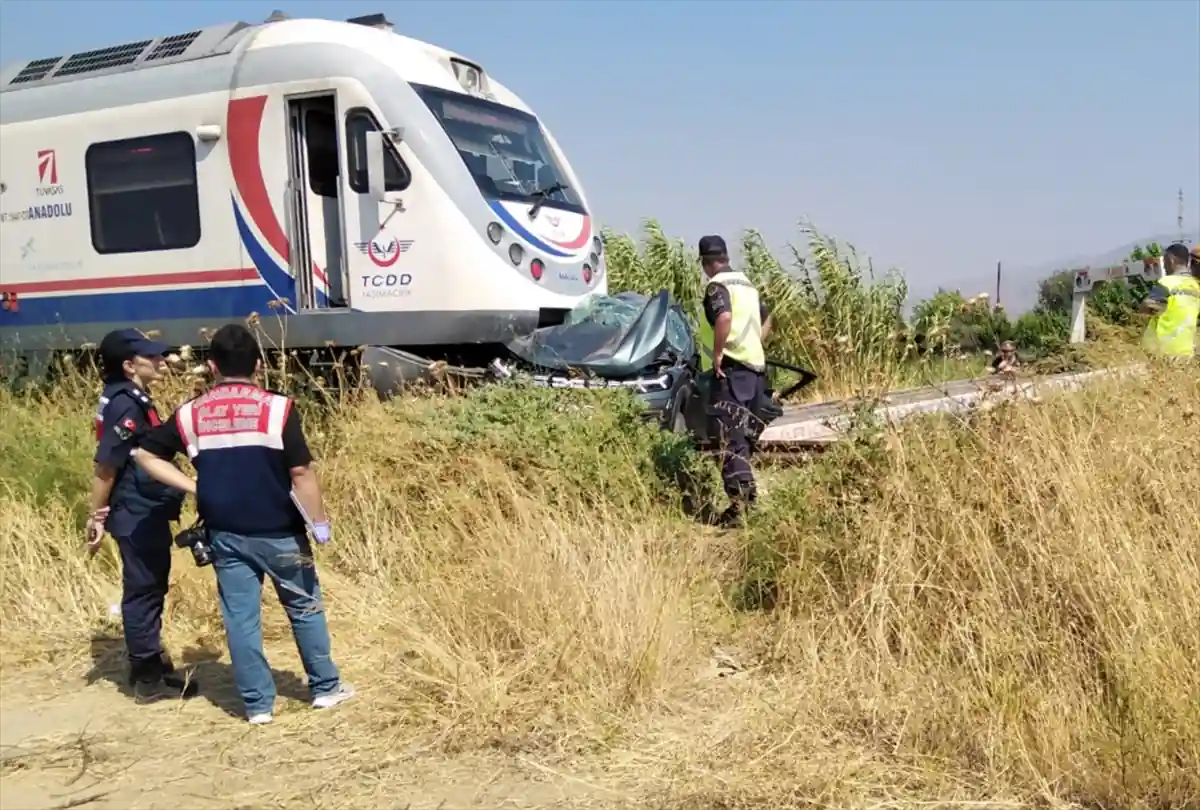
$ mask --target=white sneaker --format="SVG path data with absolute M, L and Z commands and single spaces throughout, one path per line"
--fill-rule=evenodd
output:
M 250 715 L 248 718 L 249 723 L 255 725 L 260 725 L 271 724 L 273 721 L 273 715 L 269 713 L 257 713 L 259 714 Z
M 356 693 L 354 687 L 348 683 L 342 682 L 336 690 L 328 694 L 319 696 L 313 699 L 312 703 L 313 709 L 325 709 L 334 707 L 352 698 Z

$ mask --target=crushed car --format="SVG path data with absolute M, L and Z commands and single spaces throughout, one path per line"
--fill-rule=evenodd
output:
M 562 324 L 544 327 L 511 340 L 505 345 L 511 356 L 494 360 L 489 368 L 497 379 L 509 379 L 523 371 L 534 385 L 563 388 L 625 388 L 635 391 L 647 407 L 647 417 L 659 420 L 666 428 L 684 431 L 685 405 L 691 395 L 698 364 L 697 348 L 684 313 L 664 291 L 651 298 L 631 292 L 593 298 L 571 311 Z
M 570 389 L 623 388 L 634 391 L 646 406 L 645 417 L 658 423 L 663 429 L 690 436 L 700 446 L 709 446 L 716 438 L 714 417 L 709 402 L 710 374 L 701 373 L 699 348 L 686 315 L 665 289 L 652 296 L 629 292 L 592 298 L 569 312 L 563 322 L 509 339 L 504 345 L 506 356 L 494 358 L 484 370 L 456 369 L 460 376 L 480 381 L 523 380 L 535 386 Z M 769 423 L 783 414 L 779 401 L 815 381 L 816 376 L 805 369 L 771 361 L 768 365 L 798 373 L 800 380 L 776 397 L 770 390 L 746 421 L 747 430 L 756 438 Z M 385 349 L 393 366 L 403 353 Z M 408 354 L 403 360 L 411 363 L 420 359 Z M 378 360 L 363 356 L 369 366 Z

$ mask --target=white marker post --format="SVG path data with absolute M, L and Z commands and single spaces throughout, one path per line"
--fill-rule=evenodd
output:
M 1135 261 L 1131 261 L 1116 265 L 1096 268 L 1086 267 L 1074 271 L 1074 286 L 1072 300 L 1071 328 L 1069 342 L 1075 344 L 1084 342 L 1086 335 L 1086 301 L 1097 284 L 1106 282 L 1121 281 L 1132 278 L 1142 278 L 1151 282 L 1158 280 L 1164 274 L 1161 256 Z

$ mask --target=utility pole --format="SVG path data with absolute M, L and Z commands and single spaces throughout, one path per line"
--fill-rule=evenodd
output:
M 998 261 L 996 271 L 996 285 L 995 308 L 999 308 L 1001 301 L 1001 289 L 1002 265 L 1000 261 Z
M 1183 190 L 1181 187 L 1178 192 L 1177 201 L 1177 226 L 1179 234 L 1179 239 L 1182 243 L 1184 239 L 1184 197 Z

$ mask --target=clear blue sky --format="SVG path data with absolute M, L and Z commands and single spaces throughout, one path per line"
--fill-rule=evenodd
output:
M 99 0 L 0 0 L 0 60 L 45 57 L 232 20 L 261 21 L 276 7 L 293 16 L 340 18 L 382 11 L 402 33 L 468 54 L 523 97 L 552 129 L 581 175 L 601 222 L 628 231 L 650 216 L 690 242 L 706 231 L 734 237 L 745 226 L 759 227 L 775 245 L 792 239 L 801 215 L 872 255 L 876 266 L 900 266 L 918 295 L 943 284 L 981 290 L 990 282 L 997 259 L 1014 269 L 1066 256 L 1098 253 L 1144 236 L 1174 232 L 1176 190 L 1183 186 L 1188 230 L 1200 219 L 1200 0 L 867 2 L 667 0 L 430 2 L 253 0 L 118 2 Z

